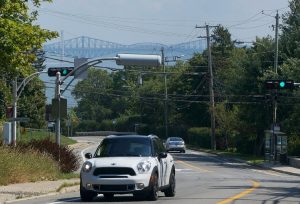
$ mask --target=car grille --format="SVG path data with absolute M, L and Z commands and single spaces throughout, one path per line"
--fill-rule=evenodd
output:
M 94 176 L 105 175 L 127 175 L 134 176 L 136 175 L 135 171 L 131 168 L 123 167 L 104 167 L 100 168 L 97 168 L 95 169 L 93 174 Z
M 120 192 L 124 192 L 131 191 L 135 190 L 135 186 L 134 184 L 130 184 L 128 185 L 93 185 L 94 190 L 99 191 L 103 191 L 101 192 L 105 191 Z

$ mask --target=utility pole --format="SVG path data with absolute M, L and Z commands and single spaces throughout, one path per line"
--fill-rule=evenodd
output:
M 273 128 L 272 126 L 273 132 L 273 140 L 274 146 L 273 144 L 274 156 L 274 161 L 278 160 L 277 159 L 277 135 L 275 135 L 275 128 L 277 121 L 277 110 L 278 106 L 277 99 L 277 90 L 274 90 L 274 101 L 273 118 Z M 277 75 L 278 71 L 278 34 L 279 20 L 279 16 L 278 11 L 277 9 L 277 13 L 275 17 L 276 21 L 275 28 L 275 49 L 274 66 L 274 70 Z
M 208 64 L 209 80 L 209 84 L 210 102 L 211 128 L 211 148 L 212 150 L 216 150 L 216 145 L 215 126 L 215 109 L 214 94 L 213 79 L 212 60 L 211 52 L 210 39 L 211 38 L 210 33 L 210 28 L 215 28 L 219 26 L 211 26 L 207 25 L 205 26 L 196 26 L 196 28 L 206 28 L 206 36 L 204 37 L 199 37 L 202 38 L 206 38 L 207 40 L 208 58 Z
M 58 100 L 58 112 L 57 116 L 58 115 L 56 119 L 56 145 L 57 143 L 60 147 L 61 130 L 59 129 L 61 128 L 60 121 L 60 104 L 61 92 L 60 94 L 61 81 L 60 83 L 61 74 L 62 73 L 58 72 L 56 74 L 56 81 L 55 98 L 59 99 Z
M 275 53 L 274 66 L 275 72 L 277 75 L 278 63 L 278 36 L 279 20 L 279 16 L 278 11 L 277 9 L 277 13 L 275 17 L 276 21 L 275 30 Z
M 164 51 L 164 47 L 161 48 L 162 58 L 162 62 L 164 74 L 164 82 L 165 94 L 164 107 L 164 111 L 165 127 L 165 136 L 167 139 L 168 135 L 168 100 L 167 83 L 167 76 L 165 66 L 165 60 Z

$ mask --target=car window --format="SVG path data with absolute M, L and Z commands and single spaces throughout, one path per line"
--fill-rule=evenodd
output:
M 95 153 L 94 157 L 110 157 L 129 156 L 150 156 L 152 155 L 150 139 L 146 138 L 125 138 L 119 137 L 121 138 L 108 138 L 104 139 L 97 149 Z
M 172 137 L 168 139 L 170 140 L 168 141 L 173 142 L 183 142 L 183 139 L 178 137 Z

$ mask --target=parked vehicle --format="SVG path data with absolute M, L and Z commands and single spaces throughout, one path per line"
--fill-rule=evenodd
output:
M 158 137 L 153 135 L 146 136 L 138 135 L 127 135 L 125 136 L 109 136 L 104 139 L 98 147 L 93 156 L 90 152 L 84 155 L 88 160 L 83 164 L 80 175 L 80 195 L 82 201 L 91 201 L 99 194 L 103 194 L 105 199 L 110 199 L 114 197 L 114 194 L 126 194 L 131 193 L 135 196 L 141 198 L 145 198 L 149 200 L 158 200 L 158 191 L 164 192 L 165 196 L 170 197 L 175 196 L 175 169 L 173 157 L 167 153 L 162 143 Z

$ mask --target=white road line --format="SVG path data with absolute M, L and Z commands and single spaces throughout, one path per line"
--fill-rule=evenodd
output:
M 191 169 L 177 169 L 177 168 L 174 170 L 180 172 L 185 171 L 194 171 Z

